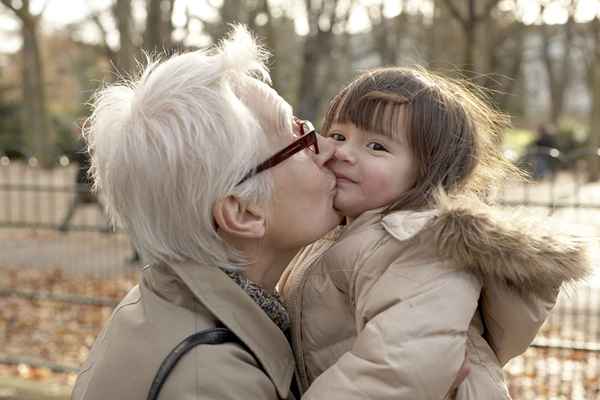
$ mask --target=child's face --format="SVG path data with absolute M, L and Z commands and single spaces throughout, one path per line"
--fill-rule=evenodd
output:
M 393 138 L 363 130 L 350 123 L 333 123 L 328 135 L 336 145 L 334 155 L 327 165 L 336 175 L 337 191 L 334 204 L 336 209 L 347 217 L 354 218 L 366 211 L 389 205 L 395 201 L 413 185 L 416 174 L 416 169 L 413 155 L 406 141 L 406 133 L 402 131 L 398 138 Z

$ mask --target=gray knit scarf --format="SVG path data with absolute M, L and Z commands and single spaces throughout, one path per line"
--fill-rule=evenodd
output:
M 244 290 L 252 300 L 256 303 L 283 332 L 287 331 L 290 325 L 290 321 L 288 312 L 283 303 L 280 297 L 277 293 L 271 294 L 257 284 L 246 278 L 241 272 L 233 271 L 223 270 L 230 278 Z

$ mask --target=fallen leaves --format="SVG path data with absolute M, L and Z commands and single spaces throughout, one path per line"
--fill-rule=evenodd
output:
M 21 298 L 14 296 L 2 296 L 0 300 L 0 356 L 17 358 L 25 356 L 37 360 L 42 360 L 52 364 L 76 367 L 80 366 L 86 358 L 96 336 L 112 312 L 112 307 L 94 305 L 70 304 L 49 300 L 34 300 Z M 117 303 L 138 280 L 135 273 L 110 279 L 96 279 L 88 277 L 67 275 L 57 269 L 48 271 L 32 270 L 3 267 L 0 270 L 0 289 L 13 289 L 21 291 L 66 294 L 112 299 Z M 74 383 L 75 373 L 56 373 L 45 367 L 37 367 L 23 363 L 16 365 L 0 365 L 0 375 L 12 375 L 31 380 L 52 380 L 67 384 Z

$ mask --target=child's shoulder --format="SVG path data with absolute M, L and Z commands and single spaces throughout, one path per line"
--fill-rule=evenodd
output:
M 552 229 L 544 220 L 532 217 L 521 212 L 504 210 L 466 199 L 453 199 L 441 203 L 434 218 L 431 218 L 422 231 L 439 256 L 452 260 L 456 268 L 465 269 L 485 280 L 489 279 L 498 282 L 503 282 L 508 286 L 521 291 L 542 291 L 549 287 L 558 287 L 564 282 L 582 279 L 589 273 L 589 261 L 586 256 L 586 246 L 581 240 Z

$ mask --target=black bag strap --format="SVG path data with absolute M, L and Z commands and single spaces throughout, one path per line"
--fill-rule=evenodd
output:
M 229 329 L 222 327 L 204 330 L 191 335 L 184 339 L 177 345 L 173 349 L 165 358 L 159 368 L 150 387 L 147 400 L 156 400 L 164 383 L 181 357 L 197 345 L 206 344 L 212 345 L 232 342 L 237 343 L 241 343 L 240 339 L 232 332 Z

